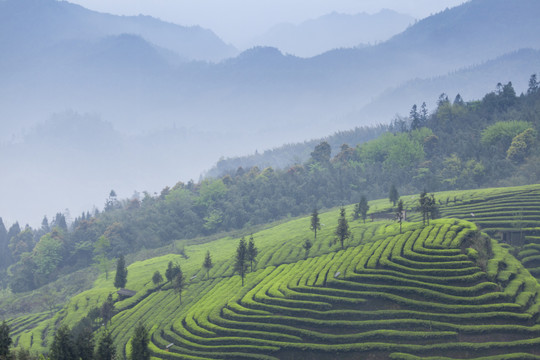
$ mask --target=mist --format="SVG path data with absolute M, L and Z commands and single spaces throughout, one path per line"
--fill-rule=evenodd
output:
M 72 217 L 101 208 L 112 189 L 123 199 L 145 192 L 159 194 L 164 187 L 198 180 L 222 158 L 248 155 L 291 143 L 320 138 L 359 126 L 391 122 L 396 113 L 407 115 L 411 105 L 425 102 L 432 110 L 441 91 L 453 96 L 460 91 L 467 101 L 493 90 L 498 82 L 515 81 L 517 91 L 523 91 L 529 76 L 538 70 L 538 23 L 529 9 L 539 4 L 525 0 L 523 6 L 495 0 L 488 15 L 483 1 L 473 1 L 412 24 L 370 45 L 344 47 L 337 42 L 325 45 L 327 52 L 297 58 L 287 52 L 274 47 L 254 46 L 244 51 L 228 44 L 244 40 L 218 31 L 221 25 L 236 22 L 251 39 L 283 21 L 299 25 L 311 18 L 318 31 L 326 29 L 316 17 L 331 13 L 376 13 L 382 7 L 392 7 L 395 11 L 419 17 L 442 10 L 446 3 L 438 2 L 435 9 L 426 1 L 423 8 L 411 2 L 350 2 L 295 4 L 269 10 L 269 3 L 236 3 L 242 15 L 231 5 L 231 15 L 210 23 L 213 15 L 190 2 L 168 3 L 133 2 L 124 7 L 121 2 L 91 2 L 94 9 L 128 15 L 140 12 L 164 18 L 178 16 L 172 25 L 147 16 L 120 16 L 100 14 L 70 3 L 50 0 L 9 0 L 0 2 L 0 47 L 5 55 L 0 60 L 0 165 L 2 169 L 0 215 L 8 226 L 15 221 L 37 226 L 43 217 L 68 210 Z M 505 14 L 511 11 L 518 13 L 520 26 Z

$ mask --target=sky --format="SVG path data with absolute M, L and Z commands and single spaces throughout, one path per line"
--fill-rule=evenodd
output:
M 354 14 L 362 12 L 375 13 L 384 8 L 407 14 L 419 19 L 460 4 L 465 0 L 313 0 L 159 0 L 71 0 L 69 1 L 97 11 L 120 15 L 149 15 L 167 21 L 186 26 L 197 25 L 212 30 L 227 43 L 231 44 L 241 49 L 251 39 L 264 33 L 273 26 L 279 23 L 287 22 L 295 24 L 333 12 L 349 14 Z

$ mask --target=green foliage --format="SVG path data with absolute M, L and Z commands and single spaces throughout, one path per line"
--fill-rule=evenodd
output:
M 115 276 L 114 285 L 117 288 L 123 288 L 126 286 L 127 280 L 128 271 L 126 267 L 125 260 L 124 256 L 122 255 L 118 258 L 117 263 L 117 267 Z
M 154 285 L 158 285 L 163 282 L 163 278 L 159 270 L 156 270 L 153 275 L 152 277 L 152 281 Z
M 528 154 L 529 154 L 534 143 L 537 135 L 535 129 L 529 128 L 524 131 L 513 138 L 510 146 L 507 151 L 507 159 L 517 163 L 522 163 Z
M 253 235 L 251 235 L 247 246 L 246 259 L 250 264 L 250 269 L 251 273 L 253 270 L 253 262 L 256 262 L 256 258 L 258 254 L 258 250 L 254 243 L 254 240 Z
M 501 121 L 489 126 L 484 130 L 482 132 L 481 141 L 482 145 L 489 147 L 492 146 L 505 152 L 511 144 L 513 138 L 527 129 L 532 125 L 529 122 L 512 120 L 514 121 Z
M 346 212 L 345 208 L 342 207 L 340 210 L 340 216 L 338 220 L 338 224 L 335 233 L 336 236 L 341 245 L 342 250 L 343 249 L 345 240 L 349 239 L 351 235 L 351 234 L 346 216 Z
M 98 341 L 96 349 L 94 355 L 95 360 L 116 360 L 116 351 L 110 332 L 106 329 L 101 335 Z
M 319 211 L 315 208 L 311 214 L 311 221 L 310 228 L 314 233 L 314 238 L 316 242 L 317 235 L 317 231 L 321 229 L 320 220 L 318 212 Z
M 242 237 L 239 242 L 236 252 L 235 262 L 234 269 L 235 267 L 235 272 L 238 272 L 241 277 L 242 281 L 242 286 L 244 286 L 244 280 L 247 269 L 248 264 L 247 261 L 247 248 L 246 244 L 245 239 L 246 238 Z
M 209 272 L 213 266 L 214 266 L 212 262 L 212 258 L 209 250 L 207 250 L 203 264 L 203 268 L 206 270 L 207 278 L 209 278 Z
M 8 358 L 10 354 L 10 347 L 12 343 L 12 339 L 10 335 L 10 329 L 8 325 L 5 320 L 4 320 L 0 326 L 0 359 L 8 359 Z
M 149 339 L 149 335 L 148 331 L 145 326 L 140 322 L 135 329 L 133 337 L 131 343 L 131 347 L 132 347 L 130 359 L 133 360 L 150 360 L 150 352 L 148 347 Z
M 310 240 L 306 238 L 302 246 L 305 252 L 305 258 L 307 259 L 309 255 L 310 249 L 311 249 L 313 245 L 311 241 Z
M 71 337 L 70 329 L 67 326 L 63 325 L 56 330 L 53 341 L 50 348 L 49 356 L 50 360 L 71 360 L 75 359 L 76 355 L 76 350 Z

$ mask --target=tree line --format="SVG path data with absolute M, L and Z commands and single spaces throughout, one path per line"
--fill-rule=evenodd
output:
M 94 266 L 107 274 L 114 258 L 139 250 L 161 247 L 180 239 L 189 239 L 311 213 L 315 209 L 331 208 L 346 203 L 365 204 L 370 199 L 386 197 L 393 185 L 404 194 L 434 191 L 532 183 L 540 181 L 540 151 L 537 136 L 540 126 L 540 91 L 535 74 L 530 80 L 527 92 L 518 96 L 511 83 L 499 84 L 481 100 L 468 102 L 458 95 L 451 102 L 445 93 L 440 96 L 435 110 L 429 113 L 425 106 L 413 106 L 408 117 L 395 119 L 380 136 L 355 147 L 344 144 L 335 149 L 325 140 L 314 147 L 307 160 L 282 169 L 251 167 L 239 167 L 220 176 L 187 183 L 180 182 L 170 188 L 166 187 L 158 194 L 143 193 L 128 199 L 118 199 L 113 190 L 106 199 L 103 210 L 83 213 L 68 224 L 63 214 L 58 213 L 50 223 L 45 217 L 39 230 L 13 223 L 8 230 L 0 220 L 0 277 L 3 287 L 9 286 L 13 292 L 23 292 L 37 288 L 63 275 L 88 266 Z M 364 204 L 353 212 L 365 220 Z

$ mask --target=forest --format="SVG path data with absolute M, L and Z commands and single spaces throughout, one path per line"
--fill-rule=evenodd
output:
M 51 221 L 45 216 L 39 229 L 15 223 L 7 226 L 0 220 L 0 285 L 16 293 L 36 289 L 64 275 L 92 265 L 106 271 L 117 257 L 143 249 L 158 248 L 176 241 L 193 239 L 308 214 L 315 209 L 328 209 L 339 205 L 357 203 L 364 195 L 369 200 L 386 197 L 394 186 L 402 195 L 436 191 L 537 183 L 540 179 L 540 148 L 536 137 L 540 128 L 540 91 L 537 76 L 533 73 L 526 93 L 517 95 L 511 83 L 497 84 L 496 89 L 477 101 L 465 101 L 459 94 L 451 101 L 446 94 L 441 94 L 435 110 L 430 112 L 423 106 L 413 105 L 408 118 L 398 118 L 387 125 L 378 137 L 353 147 L 344 144 L 334 150 L 325 140 L 314 147 L 307 161 L 282 168 L 238 167 L 216 176 L 165 187 L 159 194 L 141 193 L 127 199 L 118 199 L 114 190 L 106 197 L 103 209 L 86 212 L 68 222 L 64 213 L 58 213 Z

